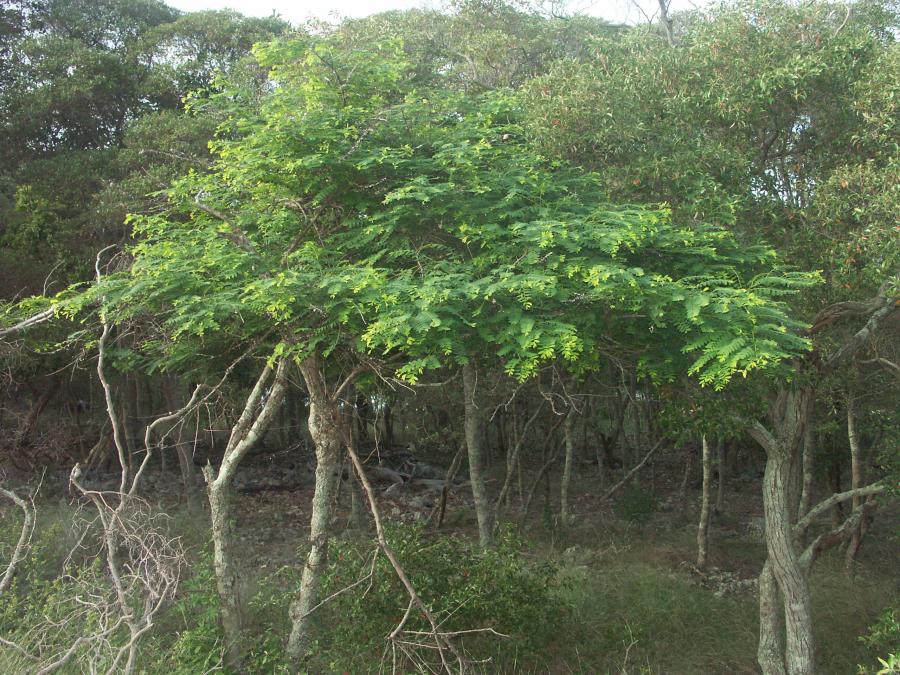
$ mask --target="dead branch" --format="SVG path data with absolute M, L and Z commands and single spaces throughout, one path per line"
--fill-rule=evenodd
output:
M 404 617 L 388 638 L 388 642 L 395 642 L 400 635 L 414 605 L 424 615 L 432 629 L 430 635 L 440 656 L 443 669 L 449 675 L 454 672 L 445 654 L 448 650 L 456 660 L 460 672 L 466 671 L 465 662 L 462 654 L 445 635 L 441 634 L 438 623 L 430 610 L 421 599 L 386 539 L 380 513 L 373 488 L 366 475 L 351 438 L 345 438 L 348 453 L 367 497 L 375 525 L 378 543 L 407 592 L 410 602 Z
M 646 454 L 642 460 L 632 469 L 628 473 L 625 477 L 606 492 L 601 498 L 603 500 L 610 498 L 616 491 L 624 485 L 638 472 L 661 445 L 663 444 L 664 438 L 660 438 L 657 442 Z
M 32 541 L 35 524 L 35 509 L 32 495 L 27 501 L 17 495 L 11 490 L 0 487 L 0 493 L 12 501 L 23 511 L 24 517 L 20 535 L 4 574 L 0 580 L 0 596 L 9 588 L 16 573 L 18 566 L 25 557 Z
M 51 307 L 27 318 L 12 326 L 6 328 L 0 329 L 0 338 L 2 338 L 22 332 L 32 327 L 51 320 L 55 315 L 55 308 Z

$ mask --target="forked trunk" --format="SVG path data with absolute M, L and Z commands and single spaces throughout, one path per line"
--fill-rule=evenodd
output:
M 234 516 L 231 506 L 233 499 L 233 478 L 242 459 L 259 440 L 269 426 L 283 399 L 286 386 L 286 361 L 281 361 L 278 366 L 271 389 L 262 402 L 273 370 L 268 366 L 263 369 L 232 432 L 221 464 L 217 472 L 208 464 L 203 471 L 207 484 L 207 493 L 211 513 L 214 560 L 228 669 L 237 672 L 244 672 L 242 659 L 243 645 L 243 598 L 240 585 L 240 576 L 234 552 L 233 522 Z

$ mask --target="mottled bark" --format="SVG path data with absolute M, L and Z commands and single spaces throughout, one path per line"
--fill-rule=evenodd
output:
M 344 422 L 341 412 L 339 400 L 327 391 L 322 360 L 318 355 L 312 355 L 301 362 L 300 368 L 309 396 L 309 430 L 315 446 L 316 457 L 315 488 L 313 497 L 309 539 L 310 547 L 302 574 L 298 595 L 290 607 L 291 629 L 287 645 L 287 654 L 292 663 L 299 665 L 305 655 L 309 640 L 311 612 L 318 602 L 321 577 L 327 562 L 328 541 L 335 494 L 340 471 L 341 455 L 344 439 L 342 426 Z
M 763 501 L 766 526 L 765 535 L 768 557 L 767 561 L 781 592 L 784 615 L 785 637 L 783 659 L 785 672 L 789 675 L 809 675 L 814 672 L 814 642 L 812 628 L 811 604 L 807 568 L 801 563 L 800 554 L 795 545 L 795 533 L 793 522 L 796 511 L 792 481 L 795 475 L 809 406 L 814 393 L 809 389 L 782 390 L 772 411 L 776 435 L 757 422 L 749 431 L 767 453 L 766 469 L 763 482 Z M 769 619 L 763 616 L 761 604 L 760 626 Z M 760 663 L 760 667 L 772 669 L 771 663 Z M 771 641 L 765 648 L 772 650 Z
M 859 490 L 863 485 L 865 469 L 865 464 L 857 429 L 854 402 L 852 398 L 848 401 L 847 412 L 847 426 L 851 457 L 851 490 Z M 868 529 L 871 510 L 867 510 L 859 516 L 859 523 L 853 529 L 847 549 L 845 559 L 845 565 L 848 572 L 852 571 L 863 539 Z M 857 494 L 852 499 L 852 509 L 854 513 L 861 509 L 863 502 L 863 498 Z
M 771 565 L 767 560 L 759 577 L 759 603 L 760 631 L 757 656 L 763 675 L 786 675 L 784 659 L 784 606 Z
M 702 438 L 702 484 L 700 516 L 697 537 L 698 550 L 697 567 L 702 570 L 706 567 L 708 559 L 708 537 L 709 526 L 712 461 L 710 446 L 706 434 Z
M 203 471 L 207 484 L 207 493 L 211 511 L 214 560 L 223 630 L 225 641 L 226 663 L 231 670 L 243 672 L 243 642 L 244 600 L 234 552 L 233 522 L 234 518 L 232 507 L 234 497 L 233 478 L 241 461 L 262 436 L 271 423 L 282 402 L 286 387 L 286 361 L 282 360 L 275 371 L 268 397 L 263 401 L 273 371 L 268 365 L 264 368 L 246 402 L 243 410 L 231 433 L 222 462 L 217 472 L 208 464 Z
M 813 421 L 812 412 L 810 411 L 803 437 L 802 460 L 802 485 L 800 501 L 797 516 L 798 520 L 804 517 L 809 511 L 812 498 L 815 443 L 815 428 Z
M 484 477 L 484 455 L 482 441 L 484 437 L 483 428 L 484 424 L 482 412 L 477 405 L 478 372 L 474 361 L 470 360 L 463 368 L 463 374 L 465 405 L 465 416 L 464 425 L 469 464 L 469 470 L 478 524 L 480 545 L 484 548 L 491 548 L 494 544 L 493 521 L 493 510 L 488 495 Z

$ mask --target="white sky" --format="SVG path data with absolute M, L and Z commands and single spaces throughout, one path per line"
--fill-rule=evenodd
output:
M 360 17 L 389 10 L 419 7 L 440 8 L 441 0 L 320 0 L 316 2 L 291 0 L 167 0 L 168 4 L 184 11 L 231 8 L 245 15 L 266 16 L 274 12 L 296 25 L 310 18 Z M 570 8 L 588 14 L 602 17 L 610 21 L 618 22 L 639 23 L 647 20 L 647 16 L 653 16 L 658 6 L 656 0 L 571 0 Z M 707 4 L 709 0 L 671 0 L 670 13 Z M 637 10 L 636 3 L 644 9 L 646 16 Z

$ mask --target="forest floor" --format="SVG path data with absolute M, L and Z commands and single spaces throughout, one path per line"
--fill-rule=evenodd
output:
M 485 666 L 483 672 L 584 673 L 756 673 L 757 620 L 756 579 L 766 554 L 759 527 L 762 511 L 758 474 L 736 474 L 727 484 L 724 512 L 713 515 L 710 533 L 710 565 L 704 574 L 695 569 L 698 486 L 689 486 L 686 507 L 676 505 L 680 467 L 660 462 L 641 474 L 639 483 L 622 490 L 612 500 L 602 501 L 596 466 L 584 466 L 570 489 L 572 521 L 565 529 L 558 523 L 558 469 L 537 492 L 528 520 L 521 521 L 520 495 L 515 489 L 505 517 L 525 539 L 528 556 L 556 563 L 579 630 L 575 640 L 564 625 L 540 660 Z M 829 551 L 815 565 L 812 580 L 819 669 L 822 674 L 852 675 L 860 664 L 873 665 L 875 656 L 859 640 L 881 611 L 900 594 L 900 559 L 897 555 L 896 507 L 876 511 L 875 523 L 863 545 L 853 577 L 844 573 L 842 550 Z M 237 503 L 237 534 L 241 549 L 241 564 L 248 586 L 285 568 L 299 569 L 305 545 L 313 486 L 310 478 L 294 480 L 291 487 L 267 487 L 279 482 L 263 480 L 261 486 L 241 490 Z M 150 474 L 147 496 L 173 516 L 175 525 L 197 556 L 206 546 L 205 516 L 178 503 L 175 475 Z M 381 510 L 388 521 L 416 522 L 426 520 L 434 505 L 435 492 L 385 489 L 381 484 Z M 442 531 L 478 538 L 470 490 L 464 486 L 451 492 Z M 344 531 L 349 520 L 349 488 L 341 489 L 334 531 Z M 269 455 L 258 455 L 250 460 L 258 475 L 279 471 Z M 496 464 L 488 484 L 496 493 L 504 468 Z M 53 508 L 64 509 L 64 500 L 57 495 Z M 434 465 L 449 464 L 449 458 L 437 458 Z
M 557 654 L 546 654 L 544 664 L 532 666 L 533 672 L 584 673 L 757 673 L 756 656 L 758 621 L 756 578 L 766 557 L 760 526 L 763 514 L 758 472 L 743 472 L 727 482 L 725 509 L 711 517 L 710 562 L 705 574 L 695 569 L 699 487 L 690 485 L 686 508 L 676 505 L 681 466 L 658 463 L 642 473 L 638 484 L 620 491 L 613 499 L 601 502 L 596 465 L 586 467 L 570 488 L 572 523 L 564 529 L 558 524 L 558 471 L 537 491 L 528 521 L 520 521 L 520 496 L 515 493 L 506 518 L 526 537 L 530 554 L 558 563 L 562 575 L 573 581 L 570 602 L 591 639 L 572 644 L 564 633 L 559 636 Z M 844 572 L 842 549 L 829 551 L 816 563 L 812 577 L 819 667 L 822 674 L 848 675 L 856 672 L 858 663 L 873 664 L 874 656 L 859 640 L 886 605 L 900 594 L 900 566 L 896 509 L 877 511 L 875 522 L 861 550 L 855 574 L 851 577 Z M 296 565 L 306 535 L 312 492 L 312 484 L 290 490 L 260 490 L 242 493 L 238 533 L 245 548 L 245 569 L 267 572 L 284 565 Z M 426 521 L 433 507 L 435 493 L 405 491 L 380 497 L 382 513 L 390 520 L 410 522 Z M 471 494 L 465 486 L 450 493 L 443 530 L 478 539 Z M 335 525 L 342 528 L 349 520 L 349 490 L 343 489 Z M 498 464 L 490 474 L 489 485 L 497 492 L 505 469 Z M 449 464 L 450 458 L 437 458 L 435 464 Z

